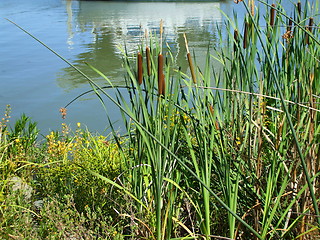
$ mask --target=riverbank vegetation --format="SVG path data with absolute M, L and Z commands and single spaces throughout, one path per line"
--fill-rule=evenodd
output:
M 162 25 L 158 36 L 144 37 L 136 54 L 129 54 L 123 49 L 126 86 L 113 86 L 111 81 L 93 66 L 87 65 L 106 79 L 107 86 L 99 86 L 91 79 L 74 67 L 91 85 L 93 91 L 107 110 L 106 101 L 110 101 L 121 109 L 124 130 L 121 134 L 115 131 L 110 120 L 111 131 L 109 136 L 94 135 L 80 126 L 72 132 L 65 123 L 60 131 L 52 132 L 40 141 L 36 125 L 25 115 L 10 128 L 8 124 L 10 108 L 6 112 L 0 127 L 0 169 L 1 173 L 0 212 L 1 223 L 0 236 L 7 239 L 27 239 L 31 236 L 38 239 L 318 239 L 320 225 L 319 202 L 320 157 L 319 152 L 319 101 L 320 51 L 318 15 L 318 5 L 296 4 L 292 13 L 286 14 L 279 3 L 272 5 L 260 2 L 267 10 L 264 16 L 253 6 L 253 1 L 242 1 L 248 13 L 239 26 L 236 20 L 228 20 L 218 34 L 221 45 L 209 46 L 204 66 L 199 66 L 189 47 L 185 36 L 186 59 L 189 63 L 189 70 L 183 73 L 175 61 L 169 46 L 164 51 Z

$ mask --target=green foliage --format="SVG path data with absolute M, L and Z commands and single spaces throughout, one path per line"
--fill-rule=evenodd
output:
M 18 239 L 43 239 L 108 239 L 115 239 L 119 240 L 124 239 L 122 231 L 118 226 L 121 223 L 111 225 L 112 219 L 97 208 L 94 213 L 88 206 L 83 213 L 79 213 L 76 208 L 72 196 L 68 195 L 56 198 L 46 198 L 40 201 L 34 203 L 25 200 L 22 194 L 18 192 L 12 192 L 7 197 L 5 203 L 0 207 L 1 212 L 0 239 L 9 239 L 13 238 Z
M 29 122 L 29 118 L 23 115 L 15 124 L 14 128 L 9 131 L 2 124 L 2 129 L 5 134 L 1 143 L 2 151 L 0 193 L 0 238 L 16 237 L 20 239 L 27 239 L 31 236 L 35 239 L 123 239 L 123 232 L 126 222 L 122 220 L 116 211 L 120 211 L 125 204 L 122 194 L 87 172 L 83 168 L 91 169 L 115 180 L 123 170 L 118 147 L 113 141 L 103 136 L 94 135 L 80 127 L 73 133 L 64 123 L 61 132 L 52 132 L 43 140 L 43 144 L 36 142 L 37 132 L 34 124 Z
M 110 213 L 114 212 L 110 206 L 115 202 L 120 200 L 113 197 L 118 196 L 116 189 L 112 189 L 103 182 L 90 174 L 78 165 L 95 171 L 114 180 L 121 174 L 121 164 L 118 147 L 113 141 L 107 141 L 107 138 L 102 136 L 95 136 L 86 131 L 84 131 L 79 128 L 71 138 L 69 135 L 69 131 L 66 125 L 63 125 L 62 135 L 52 132 L 46 136 L 46 140 L 47 157 L 43 163 L 43 167 L 37 169 L 36 176 L 36 183 L 38 186 L 38 191 L 37 193 L 40 198 L 47 196 L 53 197 L 57 195 L 62 197 L 67 194 L 73 196 L 77 208 L 79 212 L 83 212 L 87 206 L 95 207 L 104 209 L 105 207 Z

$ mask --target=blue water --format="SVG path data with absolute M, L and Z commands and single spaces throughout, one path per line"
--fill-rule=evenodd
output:
M 66 120 L 61 118 L 59 109 L 77 96 L 90 88 L 86 80 L 50 51 L 5 19 L 5 17 L 16 23 L 31 33 L 99 83 L 103 84 L 101 78 L 86 68 L 85 62 L 92 64 L 102 71 L 115 83 L 122 83 L 124 74 L 122 67 L 121 54 L 117 46 L 126 44 L 129 52 L 136 52 L 145 29 L 151 32 L 158 32 L 161 18 L 164 23 L 164 34 L 166 39 L 175 52 L 176 59 L 182 66 L 186 66 L 186 60 L 183 39 L 183 33 L 187 33 L 190 48 L 194 50 L 201 65 L 201 59 L 205 56 L 209 42 L 213 45 L 217 38 L 216 26 L 224 22 L 224 17 L 219 9 L 223 10 L 227 16 L 232 16 L 233 8 L 242 19 L 245 9 L 239 5 L 234 4 L 232 0 L 208 2 L 128 2 L 57 0 L 0 0 L 0 116 L 4 112 L 5 106 L 10 103 L 12 110 L 12 122 L 24 113 L 36 121 L 43 134 L 61 128 L 61 123 L 65 122 L 75 129 L 78 121 L 93 131 L 103 132 L 108 126 L 106 114 L 95 96 L 87 95 L 79 99 L 69 107 Z M 120 118 L 119 111 L 112 103 L 106 100 L 107 109 L 112 121 L 117 122 Z M 285 7 L 291 5 L 289 1 L 283 1 Z M 119 122 L 116 126 L 122 126 Z

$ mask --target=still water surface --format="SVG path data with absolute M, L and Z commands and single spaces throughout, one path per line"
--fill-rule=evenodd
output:
M 4 18 L 8 18 L 31 33 L 97 81 L 102 83 L 98 76 L 85 68 L 85 61 L 98 68 L 114 82 L 120 84 L 123 80 L 122 60 L 118 46 L 126 44 L 129 52 L 136 52 L 145 30 L 155 33 L 159 32 L 160 19 L 164 24 L 164 37 L 174 51 L 177 62 L 186 69 L 186 63 L 183 33 L 187 33 L 190 48 L 194 49 L 197 57 L 204 57 L 209 43 L 215 45 L 217 38 L 216 29 L 224 20 L 219 8 L 231 17 L 234 7 L 239 15 L 243 15 L 244 9 L 239 5 L 234 4 L 232 0 L 203 2 L 141 2 L 131 1 L 127 2 L 58 0 L 0 0 L 0 72 L 1 76 L 0 85 L 0 115 L 4 112 L 6 104 L 10 104 L 12 108 L 12 120 L 19 118 L 20 114 L 24 113 L 38 123 L 39 127 L 44 134 L 51 130 L 58 130 L 63 121 L 75 128 L 77 122 L 80 122 L 91 130 L 101 132 L 108 126 L 104 112 L 98 100 L 93 95 L 88 95 L 72 104 L 68 109 L 67 119 L 62 120 L 59 111 L 60 107 L 64 106 L 72 99 L 90 88 L 86 80 L 53 54 Z M 109 115 L 113 121 L 118 121 L 120 113 L 112 103 L 106 102 Z

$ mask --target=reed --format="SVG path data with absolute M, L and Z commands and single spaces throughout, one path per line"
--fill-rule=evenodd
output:
M 137 60 L 138 75 L 137 79 L 138 77 L 138 81 L 139 85 L 141 85 L 143 81 L 143 61 L 141 53 L 138 53 Z

